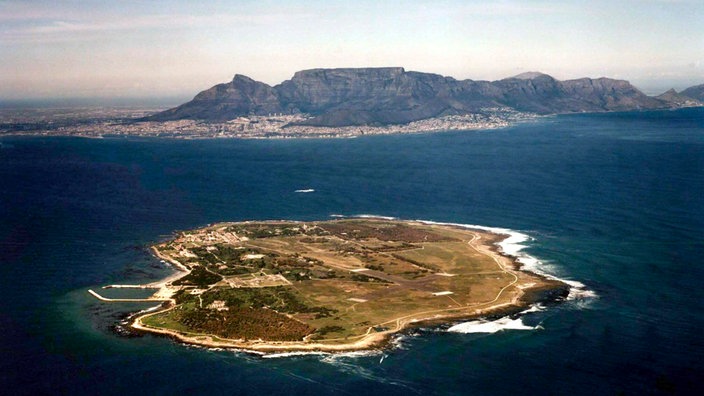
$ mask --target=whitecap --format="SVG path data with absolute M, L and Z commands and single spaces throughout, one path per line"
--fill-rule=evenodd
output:
M 328 354 L 323 360 L 329 363 L 338 360 L 348 358 L 361 358 L 373 356 L 377 356 L 383 353 L 381 350 L 361 350 L 357 351 L 338 352 L 333 354 Z
M 540 312 L 545 310 L 545 307 L 539 304 L 534 304 L 529 308 L 519 313 L 521 315 L 529 313 Z
M 493 321 L 485 321 L 479 320 L 461 323 L 451 327 L 446 331 L 451 332 L 470 334 L 468 333 L 495 333 L 499 331 L 510 330 L 534 330 L 540 327 L 538 326 L 529 326 L 524 324 L 521 318 L 513 319 L 506 317 Z
M 309 189 L 300 189 L 293 191 L 296 193 L 310 193 L 315 192 L 315 189 L 307 188 Z

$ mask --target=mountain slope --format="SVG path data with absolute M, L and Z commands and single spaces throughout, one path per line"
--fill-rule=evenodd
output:
M 146 118 L 152 121 L 191 119 L 218 122 L 249 115 L 266 115 L 272 113 L 298 114 L 303 112 L 312 116 L 302 124 L 314 126 L 332 126 L 402 124 L 422 119 L 441 116 L 474 113 L 488 107 L 506 107 L 540 114 L 615 111 L 679 107 L 678 102 L 648 97 L 626 81 L 605 78 L 559 81 L 548 75 L 536 71 L 493 82 L 466 80 L 461 81 L 431 73 L 409 72 L 400 67 L 372 68 L 313 69 L 296 72 L 292 78 L 273 87 L 237 74 L 231 82 L 217 85 L 198 94 L 192 101 Z
M 695 99 L 699 101 L 704 102 L 704 84 L 703 84 L 695 86 L 691 87 L 690 87 L 680 92 L 680 95 L 682 95 Z
M 248 77 L 236 74 L 231 82 L 217 85 L 196 95 L 193 100 L 177 107 L 152 115 L 149 119 L 153 121 L 162 121 L 182 119 L 198 119 L 210 121 L 224 121 L 252 113 L 259 114 L 265 114 L 283 111 L 276 91 L 267 84 L 255 81 Z
M 675 106 L 684 107 L 701 106 L 704 104 L 700 101 L 692 98 L 681 93 L 677 93 L 674 89 L 671 89 L 655 97 L 656 99 L 670 103 Z

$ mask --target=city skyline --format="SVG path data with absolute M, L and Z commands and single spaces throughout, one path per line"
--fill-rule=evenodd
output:
M 561 79 L 608 77 L 628 80 L 649 94 L 704 83 L 704 4 L 683 0 L 627 0 L 583 2 L 515 1 L 432 2 L 402 1 L 379 3 L 364 1 L 347 4 L 340 2 L 222 1 L 196 5 L 182 1 L 140 3 L 130 1 L 115 3 L 83 1 L 54 2 L 36 1 L 0 1 L 0 53 L 0 99 L 85 98 L 95 97 L 140 98 L 170 97 L 189 98 L 212 85 L 230 80 L 236 72 L 274 86 L 300 70 L 313 68 L 401 66 L 409 70 L 435 73 L 460 79 L 497 80 L 528 71 L 540 71 Z

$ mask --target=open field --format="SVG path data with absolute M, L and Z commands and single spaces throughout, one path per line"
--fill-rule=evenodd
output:
M 471 317 L 528 304 L 526 291 L 566 287 L 560 283 L 518 270 L 511 259 L 496 252 L 494 244 L 503 237 L 482 231 L 404 221 L 373 219 L 346 219 L 326 222 L 262 222 L 222 223 L 197 230 L 182 232 L 175 239 L 153 247 L 158 257 L 180 264 L 186 271 L 177 279 L 172 278 L 163 285 L 160 296 L 170 293 L 170 301 L 163 310 L 138 317 L 133 326 L 138 329 L 170 335 L 185 342 L 204 345 L 266 351 L 295 350 L 337 350 L 366 349 L 383 343 L 390 335 L 412 324 L 427 321 L 437 322 Z

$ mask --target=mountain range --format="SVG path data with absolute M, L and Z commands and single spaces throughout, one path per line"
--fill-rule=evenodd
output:
M 248 115 L 295 114 L 305 113 L 312 116 L 298 125 L 337 127 L 341 126 L 402 124 L 433 117 L 475 113 L 487 108 L 508 107 L 519 111 L 547 114 L 663 109 L 704 105 L 704 84 L 678 92 L 671 90 L 655 97 L 647 96 L 627 81 L 607 78 L 584 78 L 560 81 L 546 74 L 531 72 L 496 81 L 458 80 L 436 74 L 408 71 L 400 67 L 360 68 L 314 69 L 296 72 L 292 78 L 272 87 L 239 74 L 235 75 L 231 82 L 220 84 L 199 93 L 191 101 L 143 119 L 149 121 L 164 121 L 186 119 L 221 122 Z

